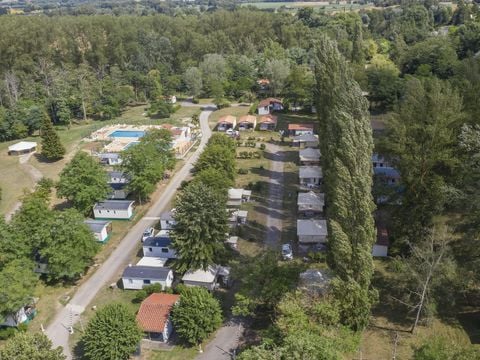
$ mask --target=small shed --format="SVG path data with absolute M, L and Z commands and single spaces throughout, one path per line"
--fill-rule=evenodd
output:
M 272 114 L 268 114 L 260 117 L 259 122 L 259 130 L 264 131 L 274 131 L 277 125 L 277 116 L 271 115 Z
M 292 145 L 301 148 L 313 148 L 318 147 L 319 144 L 318 135 L 310 134 L 300 134 L 302 135 L 297 135 L 293 137 L 293 140 Z
M 300 185 L 307 188 L 315 188 L 320 185 L 323 178 L 322 168 L 318 166 L 299 166 L 299 177 Z
M 37 147 L 37 142 L 32 142 L 22 141 L 8 147 L 8 154 L 11 155 L 19 155 L 31 153 L 36 151 Z
M 228 191 L 228 197 L 227 206 L 230 207 L 240 207 L 240 206 L 243 202 L 247 202 L 250 201 L 251 194 L 251 190 L 246 190 L 242 188 L 230 188 Z
M 238 130 L 254 130 L 256 126 L 257 122 L 257 120 L 256 116 L 252 115 L 244 115 L 239 118 L 238 125 Z
M 233 227 L 239 224 L 245 224 L 247 220 L 248 215 L 248 211 L 244 210 L 236 210 L 232 212 L 231 213 L 229 217 L 230 226 Z
M 297 201 L 298 213 L 304 216 L 314 216 L 323 213 L 325 204 L 325 193 L 318 193 L 311 191 L 303 193 L 299 193 Z
M 95 219 L 110 219 L 129 220 L 133 215 L 133 209 L 134 201 L 128 200 L 104 200 L 106 201 L 95 203 L 93 210 Z
M 163 230 L 169 230 L 173 229 L 174 226 L 176 222 L 175 223 L 174 214 L 174 209 L 170 210 L 172 211 L 162 213 L 160 216 L 160 228 Z
M 269 114 L 273 111 L 280 111 L 284 109 L 283 104 L 281 100 L 274 98 L 267 98 L 260 101 L 257 107 L 257 111 L 259 115 L 265 115 Z
M 225 243 L 231 247 L 232 249 L 236 250 L 238 246 L 238 236 L 230 236 L 226 239 Z
M 189 270 L 182 278 L 183 283 L 187 286 L 199 286 L 204 287 L 211 291 L 215 289 L 219 272 L 219 266 L 215 265 L 211 265 L 205 270 L 201 269 L 195 270 Z
M 140 308 L 137 314 L 136 319 L 140 327 L 146 335 L 147 338 L 154 341 L 167 342 L 173 331 L 173 327 L 170 315 L 171 311 L 176 303 L 180 300 L 180 295 L 159 293 L 154 293 L 149 296 L 141 303 Z
M 388 255 L 389 241 L 389 237 L 387 229 L 384 224 L 378 223 L 377 226 L 377 235 L 376 242 L 373 246 L 372 251 L 372 255 L 375 257 L 387 257 Z
M 165 267 L 147 266 L 128 265 L 125 269 L 122 275 L 122 283 L 124 289 L 133 290 L 139 290 L 148 285 L 157 283 L 162 285 L 162 290 L 171 286 L 174 278 L 173 271 L 169 268 Z
M 87 219 L 84 222 L 90 229 L 94 235 L 98 242 L 104 243 L 107 242 L 110 237 L 112 230 L 112 225 L 111 221 Z
M 143 255 L 146 257 L 160 257 L 169 259 L 173 259 L 177 257 L 176 253 L 171 244 L 171 239 L 167 236 L 160 237 L 156 236 L 157 237 L 150 237 L 145 240 L 142 244 L 143 250 Z
M 401 179 L 399 171 L 397 169 L 390 167 L 374 167 L 373 169 L 376 179 L 388 186 L 390 186 L 394 187 L 398 185 Z
M 100 153 L 96 155 L 99 159 L 101 164 L 113 166 L 122 164 L 122 160 L 119 153 Z
M 328 233 L 326 220 L 312 219 L 297 219 L 297 234 L 299 242 L 305 244 L 313 244 L 324 243 L 327 241 L 327 237 Z
M 318 165 L 320 164 L 320 160 L 321 154 L 319 149 L 316 149 L 308 147 L 309 148 L 302 149 L 299 151 L 299 155 L 300 165 L 309 166 Z
M 224 116 L 220 117 L 217 123 L 217 130 L 220 131 L 226 131 L 230 129 L 234 129 L 236 127 L 237 121 L 235 116 L 229 115 Z
M 108 183 L 111 184 L 125 184 L 129 183 L 129 179 L 128 175 L 121 171 L 111 171 L 107 172 L 108 179 Z
M 314 132 L 314 125 L 312 124 L 307 124 L 293 123 L 288 125 L 288 128 L 289 136 L 295 136 L 309 134 L 313 134 Z

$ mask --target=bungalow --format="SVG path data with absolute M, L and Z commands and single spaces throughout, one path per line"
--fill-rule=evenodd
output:
M 174 278 L 173 271 L 169 268 L 165 267 L 128 265 L 125 269 L 122 275 L 122 284 L 124 289 L 131 290 L 139 290 L 146 286 L 157 283 L 162 285 L 162 289 L 171 287 Z
M 5 316 L 4 321 L 0 323 L 0 327 L 16 327 L 24 323 L 29 323 L 35 316 L 37 312 L 36 308 L 35 308 L 34 304 L 30 304 L 21 307 L 20 309 L 15 312 Z
M 387 257 L 388 255 L 389 239 L 388 232 L 386 228 L 383 224 L 377 224 L 377 235 L 376 242 L 373 246 L 372 251 L 372 255 L 375 257 Z
M 197 271 L 190 270 L 183 275 L 182 279 L 183 283 L 187 286 L 199 286 L 204 287 L 211 291 L 215 289 L 217 283 L 217 279 L 219 274 L 219 266 L 215 265 L 211 265 L 205 270 L 201 269 L 195 270 Z
M 101 164 L 106 165 L 114 166 L 116 165 L 120 165 L 122 162 L 122 160 L 119 153 L 100 153 L 96 155 L 99 159 Z
M 129 183 L 130 179 L 129 179 L 128 175 L 121 171 L 110 171 L 108 172 L 107 173 L 108 179 L 108 183 L 111 184 L 125 184 Z
M 295 136 L 309 134 L 313 134 L 314 130 L 314 125 L 312 124 L 301 124 L 293 123 L 288 125 L 288 132 L 289 136 Z
M 147 297 L 142 303 L 136 317 L 137 322 L 145 334 L 148 339 L 163 342 L 167 342 L 173 331 L 173 327 L 170 315 L 171 311 L 175 304 L 177 304 L 181 295 L 158 293 L 154 293 Z
M 94 235 L 97 240 L 98 241 L 104 243 L 108 240 L 111 234 L 112 230 L 112 223 L 109 221 L 100 220 L 86 219 L 88 220 L 84 220 L 84 222 L 90 229 Z
M 297 234 L 299 242 L 304 244 L 308 244 L 325 243 L 328 234 L 326 220 L 311 219 L 307 219 L 303 220 L 298 218 L 297 223 Z
M 231 213 L 230 214 L 229 218 L 230 226 L 233 227 L 239 224 L 246 224 L 248 213 L 248 211 L 242 210 L 236 210 Z
M 22 141 L 8 147 L 8 155 L 19 155 L 31 153 L 36 151 L 37 146 L 37 142 L 30 142 Z
M 374 176 L 379 180 L 385 183 L 385 185 L 390 186 L 395 186 L 399 184 L 400 180 L 400 173 L 395 168 L 389 167 L 375 167 L 373 168 L 374 172 Z
M 239 118 L 238 125 L 238 130 L 254 130 L 256 126 L 257 120 L 256 121 L 256 116 L 252 115 L 244 115 Z
M 270 98 L 266 98 L 268 99 L 261 100 L 258 105 L 257 107 L 257 111 L 259 115 L 265 115 L 269 114 L 273 111 L 280 111 L 284 109 L 283 104 L 280 99 Z
M 172 211 L 162 213 L 160 216 L 160 228 L 163 230 L 172 230 L 176 222 L 174 218 L 174 209 L 170 210 Z
M 375 154 L 372 154 L 372 164 L 373 168 L 377 168 L 377 167 L 381 168 L 386 167 L 391 167 L 388 161 L 386 161 L 384 157 L 381 155 L 377 154 L 373 153 Z
M 104 200 L 106 201 L 96 203 L 93 208 L 93 211 L 95 219 L 118 219 L 129 220 L 133 215 L 133 207 L 134 201 L 128 200 Z
M 277 125 L 277 117 L 273 115 L 269 114 L 263 116 L 261 116 L 259 120 L 259 130 L 264 131 L 274 131 Z
M 230 236 L 226 239 L 225 243 L 229 246 L 234 250 L 236 250 L 238 245 L 238 236 Z
M 304 193 L 299 193 L 298 196 L 297 205 L 298 209 L 298 213 L 308 217 L 323 213 L 325 204 L 325 194 L 321 193 L 317 193 L 312 191 Z
M 108 199 L 113 200 L 125 200 L 131 192 L 129 191 L 126 183 L 110 183 L 111 191 L 108 196 Z
M 236 117 L 231 115 L 228 115 L 220 117 L 217 123 L 217 130 L 220 131 L 226 131 L 230 129 L 234 129 L 235 128 L 237 123 L 236 118 Z
M 169 259 L 176 258 L 176 251 L 172 247 L 171 243 L 171 239 L 167 236 L 157 237 L 152 237 L 148 238 L 142 243 L 143 251 L 143 257 L 158 257 L 165 258 Z
M 296 146 L 302 148 L 313 148 L 318 147 L 319 144 L 318 135 L 310 134 L 301 134 L 303 135 L 298 135 L 293 138 L 292 146 Z
M 320 161 L 321 154 L 319 149 L 307 148 L 299 150 L 299 155 L 300 165 L 309 166 L 315 165 L 319 165 Z
M 322 168 L 318 166 L 299 166 L 299 175 L 300 185 L 307 188 L 314 188 L 319 186 L 322 180 L 323 176 L 322 172 Z
M 243 202 L 249 202 L 250 200 L 251 194 L 251 190 L 246 190 L 241 188 L 235 189 L 237 188 L 230 188 L 228 191 L 228 196 L 227 207 L 240 207 Z
M 264 91 L 265 91 L 269 88 L 270 84 L 270 81 L 267 79 L 260 79 L 256 81 L 257 85 L 259 86 L 259 90 Z

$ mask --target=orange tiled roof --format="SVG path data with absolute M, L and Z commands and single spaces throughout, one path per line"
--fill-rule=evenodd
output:
M 261 116 L 259 122 L 262 123 L 267 123 L 276 124 L 277 122 L 277 117 L 272 115 L 263 115 L 265 116 Z
M 163 332 L 171 310 L 174 305 L 179 299 L 180 295 L 167 294 L 161 293 L 153 293 L 143 301 L 136 317 L 138 323 L 144 332 Z
M 274 98 L 267 98 L 265 99 L 260 101 L 258 105 L 259 107 L 263 107 L 270 106 L 270 104 L 275 103 L 280 103 L 281 105 L 282 101 L 281 100 Z
M 236 121 L 236 117 L 235 117 L 231 115 L 227 115 L 219 118 L 218 123 L 225 123 L 234 124 Z
M 289 124 L 288 126 L 288 130 L 313 130 L 314 126 L 313 124 Z
M 239 123 L 245 123 L 245 122 L 253 124 L 256 122 L 256 116 L 252 115 L 244 115 L 239 118 Z

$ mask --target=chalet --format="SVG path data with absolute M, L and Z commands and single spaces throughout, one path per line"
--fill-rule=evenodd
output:
M 101 153 L 97 154 L 97 158 L 98 157 L 101 164 L 112 166 L 119 165 L 122 163 L 122 160 L 119 153 Z
M 131 192 L 129 191 L 126 183 L 110 183 L 111 192 L 109 193 L 108 198 L 110 200 L 125 200 Z
M 238 189 L 234 188 L 230 188 L 228 191 L 228 195 L 227 206 L 230 207 L 240 207 L 243 202 L 249 202 L 250 200 L 251 194 L 251 190 L 247 190 L 239 188 Z
M 314 125 L 312 124 L 301 124 L 293 123 L 288 125 L 288 132 L 289 136 L 296 136 L 309 134 L 313 134 L 314 132 Z
M 178 303 L 181 295 L 158 293 L 154 293 L 149 296 L 141 303 L 140 308 L 136 316 L 137 323 L 145 334 L 148 339 L 163 342 L 167 342 L 173 331 L 173 327 L 170 315 L 174 305 Z
M 104 200 L 106 201 L 99 202 L 94 205 L 93 210 L 94 215 L 95 219 L 116 219 L 129 220 L 133 215 L 133 209 L 134 201 L 128 200 Z
M 172 211 L 162 213 L 160 216 L 160 228 L 163 230 L 169 230 L 173 229 L 174 226 L 176 222 L 175 223 L 174 214 L 174 209 L 170 210 Z
M 388 232 L 385 226 L 382 224 L 377 223 L 377 235 L 376 242 L 373 246 L 372 251 L 372 255 L 375 257 L 387 257 L 388 255 L 389 239 Z
M 283 104 L 280 99 L 270 98 L 266 98 L 268 99 L 261 100 L 258 105 L 257 107 L 257 111 L 259 115 L 265 115 L 269 114 L 273 111 L 281 111 L 284 109 Z
M 125 184 L 129 183 L 129 179 L 128 175 L 121 171 L 111 171 L 107 172 L 108 179 L 108 183 L 111 184 Z
M 323 176 L 322 172 L 322 168 L 318 166 L 299 166 L 299 178 L 301 186 L 309 189 L 318 187 L 321 183 Z
M 220 131 L 226 131 L 230 129 L 234 129 L 235 128 L 237 123 L 236 118 L 236 117 L 231 115 L 228 115 L 220 117 L 217 123 L 217 130 Z
M 122 275 L 122 280 L 123 288 L 129 290 L 139 290 L 148 285 L 157 283 L 162 285 L 162 289 L 171 287 L 174 278 L 173 271 L 168 267 L 148 266 L 128 265 L 125 269 Z
M 326 243 L 328 234 L 326 220 L 310 219 L 297 219 L 297 234 L 299 242 L 303 244 L 311 244 Z
M 293 137 L 292 145 L 295 146 L 302 148 L 313 148 L 318 147 L 319 143 L 318 136 L 313 134 L 303 134 L 301 135 L 297 135 Z
M 269 114 L 260 117 L 259 122 L 259 130 L 264 131 L 274 131 L 277 125 L 277 117 L 273 115 Z
M 391 166 L 387 160 L 381 155 L 377 154 L 373 153 L 375 154 L 372 154 L 372 164 L 373 168 L 378 168 L 391 167 Z
M 94 235 L 98 242 L 104 243 L 107 242 L 110 237 L 112 230 L 112 225 L 111 221 L 110 221 L 87 219 L 88 220 L 84 220 L 84 222 L 90 229 Z
M 182 278 L 182 282 L 187 286 L 197 286 L 204 287 L 211 291 L 215 289 L 217 281 L 219 274 L 219 266 L 215 265 L 210 265 L 206 270 L 200 269 L 195 271 L 189 270 L 191 271 L 186 272 Z
M 233 227 L 239 224 L 246 224 L 248 213 L 248 211 L 242 210 L 236 210 L 232 212 L 231 212 L 229 216 L 229 224 L 232 228 Z
M 373 169 L 376 180 L 380 181 L 386 185 L 389 186 L 396 186 L 399 184 L 400 180 L 400 173 L 395 168 L 389 167 L 374 167 Z
M 226 239 L 225 243 L 233 249 L 236 250 L 238 245 L 238 236 L 230 236 Z
M 35 142 L 30 142 L 22 141 L 8 147 L 8 155 L 21 155 L 35 152 L 37 148 L 37 143 Z
M 256 116 L 252 115 L 244 115 L 239 118 L 238 125 L 238 130 L 254 130 L 256 126 L 257 122 Z
M 177 258 L 176 253 L 171 244 L 171 239 L 165 236 L 161 237 L 152 237 L 148 238 L 142 243 L 143 251 L 143 257 L 158 257 L 170 259 Z
M 256 82 L 258 86 L 260 91 L 264 92 L 268 89 L 270 85 L 270 81 L 267 79 L 260 79 L 256 81 Z
M 320 160 L 321 154 L 319 149 L 310 148 L 306 148 L 299 151 L 299 155 L 300 165 L 309 166 L 318 165 L 320 164 Z
M 322 214 L 324 210 L 325 202 L 325 194 L 321 193 L 318 193 L 311 191 L 303 193 L 298 193 L 297 205 L 298 209 L 298 213 L 304 216 L 310 217 L 318 214 Z
M 37 311 L 33 303 L 22 307 L 15 312 L 4 316 L 3 321 L 0 325 L 0 327 L 16 327 L 22 324 L 28 324 L 36 315 Z

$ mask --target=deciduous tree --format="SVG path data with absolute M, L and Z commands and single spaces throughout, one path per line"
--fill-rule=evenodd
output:
M 53 348 L 52 343 L 45 334 L 35 333 L 17 332 L 17 334 L 6 342 L 0 352 L 0 358 L 4 360 L 62 360 L 66 359 L 61 347 Z

